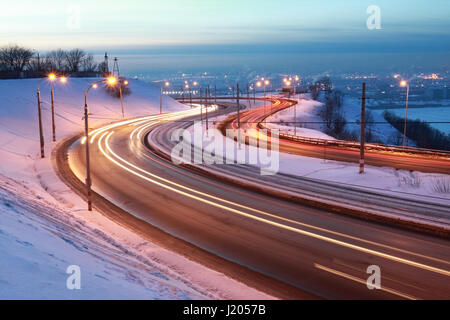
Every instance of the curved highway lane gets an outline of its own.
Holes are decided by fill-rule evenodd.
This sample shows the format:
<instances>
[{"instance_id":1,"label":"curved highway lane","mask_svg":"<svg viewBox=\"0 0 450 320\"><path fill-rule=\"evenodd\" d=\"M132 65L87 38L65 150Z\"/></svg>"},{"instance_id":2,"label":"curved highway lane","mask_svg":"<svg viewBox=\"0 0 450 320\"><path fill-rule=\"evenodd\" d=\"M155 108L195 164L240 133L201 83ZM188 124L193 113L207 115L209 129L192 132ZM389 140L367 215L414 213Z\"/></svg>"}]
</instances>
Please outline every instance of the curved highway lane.
<instances>
[{"instance_id":1,"label":"curved highway lane","mask_svg":"<svg viewBox=\"0 0 450 320\"><path fill-rule=\"evenodd\" d=\"M193 172L166 159L146 148L144 144L148 134L160 129L168 133L161 124L175 120L191 121L198 117L198 110L194 109L183 113L141 118L103 127L93 132L88 141L79 140L72 145L69 154L69 162L73 171L82 182L85 176L84 148L81 143L91 143L93 190L142 220L203 249L306 292L312 297L354 299L413 299L450 298L449 286L450 268L450 241L340 215L264 195ZM367 268L373 264L381 268L381 290L369 290L366 285Z\"/></svg>"},{"instance_id":2,"label":"curved highway lane","mask_svg":"<svg viewBox=\"0 0 450 320\"><path fill-rule=\"evenodd\" d=\"M365 161L366 165L393 167L391 168L425 172L450 174L450 158L433 158L429 156L371 150L366 149L365 154ZM318 145L284 139L280 136L280 151L287 153L317 158L338 161L359 163L360 159L360 154L359 150L351 148L342 148L331 146L326 147ZM240 117L242 131L250 128L257 129L259 124L263 124L267 116L288 108L294 106L294 103L287 99L279 98L281 99L271 99L273 102L265 107L258 107L248 111L243 112ZM222 129L231 128L238 129L237 116L233 115L220 125Z\"/></svg>"}]
</instances>

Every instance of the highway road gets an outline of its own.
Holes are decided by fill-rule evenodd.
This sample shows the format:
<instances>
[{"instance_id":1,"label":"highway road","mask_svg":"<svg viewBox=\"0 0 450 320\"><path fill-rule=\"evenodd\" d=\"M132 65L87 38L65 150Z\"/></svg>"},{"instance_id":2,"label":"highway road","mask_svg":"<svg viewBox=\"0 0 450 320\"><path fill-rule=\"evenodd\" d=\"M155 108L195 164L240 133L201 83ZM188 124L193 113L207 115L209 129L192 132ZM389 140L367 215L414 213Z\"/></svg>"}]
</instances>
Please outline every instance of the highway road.
<instances>
[{"instance_id":1,"label":"highway road","mask_svg":"<svg viewBox=\"0 0 450 320\"><path fill-rule=\"evenodd\" d=\"M441 173L450 174L450 157L446 158L433 158L429 156L421 155L414 155L406 153L385 152L372 150L366 150L365 155L365 161L366 165L393 167L391 168L434 173ZM317 158L338 161L359 163L360 159L360 150L353 148L342 148L330 146L324 147L324 146L288 140L280 138L280 151L282 152ZM270 114L292 107L293 103L286 99L272 99L271 103L269 102L266 107L259 107L249 111L244 112L241 116L241 127L243 130L252 128L256 129L260 123L264 126L264 119ZM235 114L223 124L222 128L238 128L237 117Z\"/></svg>"},{"instance_id":2,"label":"highway road","mask_svg":"<svg viewBox=\"0 0 450 320\"><path fill-rule=\"evenodd\" d=\"M185 126L198 117L198 109L182 113L147 117L107 126L92 132L89 141L78 140L70 147L68 161L71 169L82 182L85 178L84 143L91 143L92 175L94 191L136 217L144 224L151 224L173 236L213 254L296 289L290 298L363 299L450 299L450 244L448 240L334 213L324 208L316 208L263 194L192 171L188 167L176 165L147 146L147 140L150 136L160 144L169 144L172 129ZM366 285L367 274L366 270L371 264L381 268L381 290L369 290ZM266 288L269 293L276 294L270 288Z\"/></svg>"}]
</instances>

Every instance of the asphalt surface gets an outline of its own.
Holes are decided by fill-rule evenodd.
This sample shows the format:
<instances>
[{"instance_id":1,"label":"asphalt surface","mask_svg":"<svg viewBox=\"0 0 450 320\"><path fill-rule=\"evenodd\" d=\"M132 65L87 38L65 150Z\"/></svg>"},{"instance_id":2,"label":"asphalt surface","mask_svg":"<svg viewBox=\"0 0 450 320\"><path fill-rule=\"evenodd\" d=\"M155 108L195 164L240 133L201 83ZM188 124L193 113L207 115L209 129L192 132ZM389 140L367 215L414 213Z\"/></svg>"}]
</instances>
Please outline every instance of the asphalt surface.
<instances>
[{"instance_id":1,"label":"asphalt surface","mask_svg":"<svg viewBox=\"0 0 450 320\"><path fill-rule=\"evenodd\" d=\"M161 125L161 120L174 121L172 115L149 118L137 124L127 123L94 132L91 139L91 159L93 187L95 191L140 219L174 236L212 253L305 292L304 298L351 299L450 299L450 244L448 240L332 213L325 209L318 209L261 194L233 184L224 183L213 178L198 174L182 166L177 166L145 146L148 132L162 143L170 142L170 131ZM74 173L83 181L85 176L84 144L79 140L73 144L69 154L69 163ZM381 268L381 290L369 290L366 285L367 269L371 264ZM192 116L182 121L193 120ZM187 122L178 122L183 126Z\"/></svg>"}]
</instances>

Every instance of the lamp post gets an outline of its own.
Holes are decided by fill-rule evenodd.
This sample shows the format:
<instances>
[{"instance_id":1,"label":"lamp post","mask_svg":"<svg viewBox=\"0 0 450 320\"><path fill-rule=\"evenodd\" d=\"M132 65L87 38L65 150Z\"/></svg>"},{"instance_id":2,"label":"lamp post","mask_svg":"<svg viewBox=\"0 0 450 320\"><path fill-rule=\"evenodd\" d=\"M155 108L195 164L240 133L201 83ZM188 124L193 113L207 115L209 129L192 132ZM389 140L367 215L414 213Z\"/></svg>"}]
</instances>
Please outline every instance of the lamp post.
<instances>
[{"instance_id":1,"label":"lamp post","mask_svg":"<svg viewBox=\"0 0 450 320\"><path fill-rule=\"evenodd\" d=\"M42 81L46 79L50 81L51 85L51 95L52 127L52 138L55 143L56 139L56 132L55 117L54 96L54 92L53 83L57 78L56 74L52 73L47 76L47 77L42 79L38 82L37 89L38 114L39 130L40 140L41 158L45 158L44 146L45 142L43 133L42 114L41 101L40 86ZM63 76L59 79L63 83L67 82L67 78Z\"/></svg>"},{"instance_id":2,"label":"lamp post","mask_svg":"<svg viewBox=\"0 0 450 320\"><path fill-rule=\"evenodd\" d=\"M405 115L404 125L403 142L403 148L407 147L406 146L406 135L407 121L408 107L409 97L409 93L410 89L409 82L405 80L402 80L400 84L401 87L406 87L406 96Z\"/></svg>"},{"instance_id":3,"label":"lamp post","mask_svg":"<svg viewBox=\"0 0 450 320\"><path fill-rule=\"evenodd\" d=\"M161 86L160 97L160 114L162 114L163 102L163 86ZM164 84L165 87L169 87L170 86L170 82L166 81Z\"/></svg>"},{"instance_id":4,"label":"lamp post","mask_svg":"<svg viewBox=\"0 0 450 320\"><path fill-rule=\"evenodd\" d=\"M267 87L270 83L270 81L266 79L262 78L261 77L261 81L263 81L264 93L264 113L265 117L267 115L266 108L266 89ZM257 84L258 87L261 87L262 83L258 81ZM265 123L266 123L266 118L264 119Z\"/></svg>"},{"instance_id":5,"label":"lamp post","mask_svg":"<svg viewBox=\"0 0 450 320\"><path fill-rule=\"evenodd\" d=\"M262 84L259 80L254 87L254 103L256 103L256 90L255 86L256 87L260 88L262 85ZM265 105L264 107L264 114L265 112Z\"/></svg>"},{"instance_id":6,"label":"lamp post","mask_svg":"<svg viewBox=\"0 0 450 320\"><path fill-rule=\"evenodd\" d=\"M42 118L41 101L40 90L39 88L41 80L38 85L37 92L38 112L39 132L40 138L40 142L41 158L45 158L44 145L43 127L42 124Z\"/></svg>"},{"instance_id":7,"label":"lamp post","mask_svg":"<svg viewBox=\"0 0 450 320\"><path fill-rule=\"evenodd\" d=\"M105 82L109 85L113 86L117 83L117 79L114 77L109 77L109 78L92 83L89 87L85 92L84 96L85 96L84 116L85 132L85 140L86 166L86 183L88 203L88 210L92 212L92 193L91 189L92 183L90 169L90 162L89 143L90 145L89 138L89 117L88 119L89 113L88 104L87 102L88 94L91 88L97 88L99 83Z\"/></svg>"},{"instance_id":8,"label":"lamp post","mask_svg":"<svg viewBox=\"0 0 450 320\"><path fill-rule=\"evenodd\" d=\"M54 96L54 90L53 83L56 78L56 75L53 73L51 73L48 77L50 81L51 85L51 109L52 127L52 139L54 143L56 140L56 134L55 115Z\"/></svg>"},{"instance_id":9,"label":"lamp post","mask_svg":"<svg viewBox=\"0 0 450 320\"><path fill-rule=\"evenodd\" d=\"M121 104L122 114L122 118L125 118L124 111L123 96L122 87L122 83L120 83L119 84L119 93ZM125 80L123 83L126 86L129 84L128 80Z\"/></svg>"}]
</instances>

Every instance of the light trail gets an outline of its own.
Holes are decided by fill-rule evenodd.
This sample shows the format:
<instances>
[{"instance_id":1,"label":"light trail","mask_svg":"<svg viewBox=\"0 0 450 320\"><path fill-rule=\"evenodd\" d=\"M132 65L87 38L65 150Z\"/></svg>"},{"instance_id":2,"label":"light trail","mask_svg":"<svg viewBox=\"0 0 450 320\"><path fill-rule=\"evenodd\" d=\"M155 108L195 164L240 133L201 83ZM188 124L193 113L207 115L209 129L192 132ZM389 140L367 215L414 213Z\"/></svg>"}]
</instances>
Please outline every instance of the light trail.
<instances>
[{"instance_id":1,"label":"light trail","mask_svg":"<svg viewBox=\"0 0 450 320\"><path fill-rule=\"evenodd\" d=\"M132 164L116 155L112 150L109 144L109 141L114 132L110 132L101 136L98 142L99 148L103 155L115 164L134 175L154 184L166 189L190 198L213 206L257 221L313 238L337 245L383 258L446 276L450 276L450 272L442 269L399 257L349 243L308 231L296 228L253 215L195 195L179 190L182 189L208 197L218 201L254 211L254 209L243 206L236 203L215 197L167 180L152 174ZM294 224L302 224L298 222L284 218L278 217L266 212L255 210L259 213L266 216ZM102 141L106 136L105 144L108 151L130 167L124 165L111 157L103 148ZM159 180L157 181L139 173L130 168L133 168ZM169 183L175 187L170 186L159 181ZM333 233L329 230L323 229L323 231Z\"/></svg>"},{"instance_id":2,"label":"light trail","mask_svg":"<svg viewBox=\"0 0 450 320\"><path fill-rule=\"evenodd\" d=\"M329 268L326 267L318 264L314 264L315 268L325 271L340 277L354 281L360 283L367 286L367 282L364 280L345 273L340 271ZM381 286L379 290L381 290L400 297L410 300L418 300L418 298L400 292L396 290Z\"/></svg>"}]
</instances>

